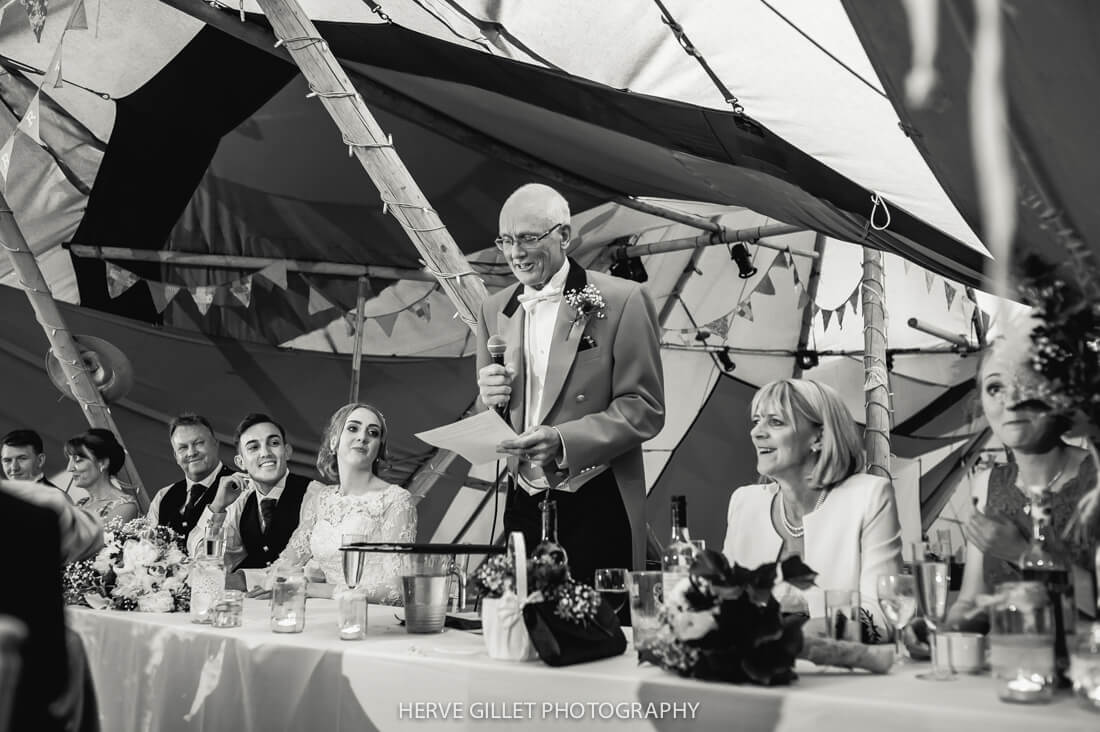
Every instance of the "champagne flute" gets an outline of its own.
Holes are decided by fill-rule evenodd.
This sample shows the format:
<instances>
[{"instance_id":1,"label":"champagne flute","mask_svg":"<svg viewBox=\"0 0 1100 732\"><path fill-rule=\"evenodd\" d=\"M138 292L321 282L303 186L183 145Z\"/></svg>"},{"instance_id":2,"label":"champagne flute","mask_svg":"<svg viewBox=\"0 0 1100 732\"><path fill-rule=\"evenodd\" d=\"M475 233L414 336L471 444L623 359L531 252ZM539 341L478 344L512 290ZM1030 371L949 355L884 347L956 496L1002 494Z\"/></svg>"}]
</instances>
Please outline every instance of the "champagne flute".
<instances>
[{"instance_id":1,"label":"champagne flute","mask_svg":"<svg viewBox=\"0 0 1100 732\"><path fill-rule=\"evenodd\" d=\"M878 576L877 587L879 604L887 620L895 627L896 664L907 664L913 661L906 655L903 637L903 632L915 614L917 605L915 577L909 575L892 574Z\"/></svg>"},{"instance_id":2,"label":"champagne flute","mask_svg":"<svg viewBox=\"0 0 1100 732\"><path fill-rule=\"evenodd\" d=\"M947 563L940 561L919 561L914 568L919 605L929 629L929 641L932 664L932 672L924 674L918 674L916 678L933 681L948 681L955 680L955 674L949 669L941 668L937 656L938 629L946 619L949 582Z\"/></svg>"},{"instance_id":3,"label":"champagne flute","mask_svg":"<svg viewBox=\"0 0 1100 732\"><path fill-rule=\"evenodd\" d=\"M361 580L365 556L365 552L361 550L344 550L343 555L343 564L344 578L349 589L355 589ZM365 534L342 534L342 546L346 547L356 544L365 543L367 539Z\"/></svg>"}]
</instances>

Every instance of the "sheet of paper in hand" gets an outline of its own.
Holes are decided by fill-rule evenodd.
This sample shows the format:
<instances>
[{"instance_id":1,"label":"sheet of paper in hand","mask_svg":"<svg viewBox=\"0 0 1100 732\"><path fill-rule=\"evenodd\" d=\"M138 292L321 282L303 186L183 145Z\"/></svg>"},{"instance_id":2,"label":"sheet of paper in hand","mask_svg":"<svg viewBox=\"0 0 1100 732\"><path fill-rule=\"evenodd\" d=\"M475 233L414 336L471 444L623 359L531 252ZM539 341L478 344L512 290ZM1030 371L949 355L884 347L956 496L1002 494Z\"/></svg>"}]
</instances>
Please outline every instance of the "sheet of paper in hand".
<instances>
[{"instance_id":1,"label":"sheet of paper in hand","mask_svg":"<svg viewBox=\"0 0 1100 732\"><path fill-rule=\"evenodd\" d=\"M419 439L433 446L457 453L474 465L493 462L504 457L498 450L498 446L502 441L516 438L518 434L493 410L488 410L454 423L415 434Z\"/></svg>"}]
</instances>

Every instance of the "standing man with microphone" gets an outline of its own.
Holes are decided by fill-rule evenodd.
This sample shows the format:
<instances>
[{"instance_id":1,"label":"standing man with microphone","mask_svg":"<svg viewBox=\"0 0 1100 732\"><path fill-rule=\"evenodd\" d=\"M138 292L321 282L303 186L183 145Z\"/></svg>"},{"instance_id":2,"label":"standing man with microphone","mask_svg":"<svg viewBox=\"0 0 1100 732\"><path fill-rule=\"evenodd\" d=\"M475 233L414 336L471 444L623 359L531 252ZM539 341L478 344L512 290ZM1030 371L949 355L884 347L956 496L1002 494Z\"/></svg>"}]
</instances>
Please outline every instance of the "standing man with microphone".
<instances>
[{"instance_id":1,"label":"standing man with microphone","mask_svg":"<svg viewBox=\"0 0 1100 732\"><path fill-rule=\"evenodd\" d=\"M523 531L529 547L540 540L540 502L546 497L558 503L558 541L568 552L573 578L592 585L595 568L607 567L645 568L645 484L641 444L661 430L664 422L664 393L659 348L659 330L654 304L639 284L582 268L565 254L572 240L569 205L557 191L545 185L529 183L507 198L500 215L497 245L519 282L485 299L478 325L478 382L481 402L503 415L520 436L501 444L500 451L508 455L509 485L504 516L505 531Z\"/></svg>"}]
</instances>

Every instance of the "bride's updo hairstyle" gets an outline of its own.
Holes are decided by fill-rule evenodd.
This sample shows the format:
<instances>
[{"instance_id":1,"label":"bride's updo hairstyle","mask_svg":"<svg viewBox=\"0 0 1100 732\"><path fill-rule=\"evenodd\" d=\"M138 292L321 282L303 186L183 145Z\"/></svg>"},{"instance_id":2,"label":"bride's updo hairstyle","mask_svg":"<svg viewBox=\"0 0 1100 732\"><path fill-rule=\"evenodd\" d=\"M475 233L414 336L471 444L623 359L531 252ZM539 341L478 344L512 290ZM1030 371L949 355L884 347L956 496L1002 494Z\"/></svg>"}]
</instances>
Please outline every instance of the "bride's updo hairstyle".
<instances>
[{"instance_id":1,"label":"bride's updo hairstyle","mask_svg":"<svg viewBox=\"0 0 1100 732\"><path fill-rule=\"evenodd\" d=\"M83 455L97 461L108 460L108 465L105 472L113 478L122 468L125 462L125 451L113 433L109 430L98 428L93 428L70 439L65 443L64 450L65 456Z\"/></svg>"},{"instance_id":2,"label":"bride's updo hairstyle","mask_svg":"<svg viewBox=\"0 0 1100 732\"><path fill-rule=\"evenodd\" d=\"M370 404L359 402L353 402L340 407L331 417L324 431L320 447L318 451L316 465L319 472L326 480L339 482L337 453L340 437L349 416L357 409L363 408L372 412L378 417L381 429L379 452L371 465L371 472L377 476L380 468L386 460L387 452L388 429L384 416L380 410Z\"/></svg>"}]
</instances>

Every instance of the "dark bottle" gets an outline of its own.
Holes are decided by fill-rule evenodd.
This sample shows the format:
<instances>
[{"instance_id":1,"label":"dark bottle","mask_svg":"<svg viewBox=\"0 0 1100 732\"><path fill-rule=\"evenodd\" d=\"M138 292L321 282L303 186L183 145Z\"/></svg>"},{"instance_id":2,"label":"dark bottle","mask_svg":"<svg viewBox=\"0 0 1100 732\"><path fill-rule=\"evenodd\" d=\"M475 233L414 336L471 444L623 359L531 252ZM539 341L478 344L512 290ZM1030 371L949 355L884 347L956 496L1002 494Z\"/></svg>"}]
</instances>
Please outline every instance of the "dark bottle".
<instances>
[{"instance_id":1,"label":"dark bottle","mask_svg":"<svg viewBox=\"0 0 1100 732\"><path fill-rule=\"evenodd\" d=\"M558 541L557 512L556 501L544 500L540 503L541 517L541 540L534 550L532 556L536 560L565 568L568 564L568 554Z\"/></svg>"},{"instance_id":2,"label":"dark bottle","mask_svg":"<svg viewBox=\"0 0 1100 732\"><path fill-rule=\"evenodd\" d=\"M664 592L668 593L684 578L689 576L694 559L695 548L691 543L687 522L686 496L674 495L671 499L671 539L662 556L662 583Z\"/></svg>"},{"instance_id":3,"label":"dark bottle","mask_svg":"<svg viewBox=\"0 0 1100 732\"><path fill-rule=\"evenodd\" d=\"M1032 490L1029 510L1033 529L1029 545L1018 561L1022 577L1026 581L1035 581L1043 584L1049 596L1054 625L1055 688L1072 688L1072 683L1069 677L1071 636L1075 633L1076 619L1076 605L1072 575L1066 562L1053 549L1050 541L1051 525L1051 500L1048 492Z\"/></svg>"}]
</instances>

